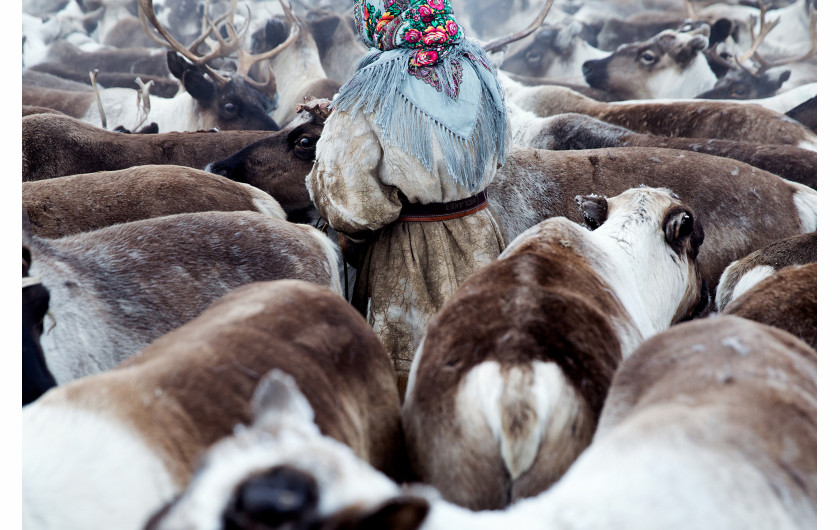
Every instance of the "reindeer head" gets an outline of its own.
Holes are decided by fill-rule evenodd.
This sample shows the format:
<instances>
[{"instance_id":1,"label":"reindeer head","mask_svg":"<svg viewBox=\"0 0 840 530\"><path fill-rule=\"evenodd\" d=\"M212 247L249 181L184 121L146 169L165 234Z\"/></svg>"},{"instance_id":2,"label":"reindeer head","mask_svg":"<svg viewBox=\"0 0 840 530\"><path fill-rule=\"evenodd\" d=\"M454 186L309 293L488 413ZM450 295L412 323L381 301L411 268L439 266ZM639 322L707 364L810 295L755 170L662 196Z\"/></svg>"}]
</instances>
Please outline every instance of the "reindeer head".
<instances>
[{"instance_id":1,"label":"reindeer head","mask_svg":"<svg viewBox=\"0 0 840 530\"><path fill-rule=\"evenodd\" d=\"M188 46L181 45L163 26L156 17L151 0L138 0L139 17L146 32L152 40L171 50L167 56L170 72L182 82L186 90L197 102L200 125L206 129L217 126L223 129L249 129L280 130L268 114L273 108L276 83L271 71L266 81L257 81L247 75L258 62L276 55L288 43L282 43L276 49L254 56L242 50L241 42L250 21L250 10L244 27L238 32L234 29L233 18L236 8L236 0L232 2L230 11L212 21L205 15L205 28L195 41ZM211 62L222 59L235 52L239 57L237 73L226 74L210 66ZM202 55L197 52L212 33L217 43L206 53ZM225 23L220 30L219 23ZM295 28L299 33L299 24Z\"/></svg>"},{"instance_id":2,"label":"reindeer head","mask_svg":"<svg viewBox=\"0 0 840 530\"><path fill-rule=\"evenodd\" d=\"M708 37L702 34L688 33L679 33L673 30L665 30L648 40L620 46L613 54L602 59L586 61L583 65L582 70L587 83L594 88L605 90L625 99L644 99L678 97L691 97L712 87L716 78L701 52L708 47Z\"/></svg>"},{"instance_id":3,"label":"reindeer head","mask_svg":"<svg viewBox=\"0 0 840 530\"><path fill-rule=\"evenodd\" d=\"M632 188L613 198L595 197L577 198L587 224L604 248L612 248L615 261L628 271L652 320L660 331L671 324L698 315L708 304L708 292L701 278L696 258L704 238L703 228L693 211L666 189Z\"/></svg>"},{"instance_id":4,"label":"reindeer head","mask_svg":"<svg viewBox=\"0 0 840 530\"><path fill-rule=\"evenodd\" d=\"M357 457L349 447L322 434L314 422L314 412L292 377L276 369L262 378L253 396L254 422L250 427L238 426L234 435L219 442L208 450L202 464L185 492L153 516L145 530L208 530L222 527L232 529L289 528L387 528L415 529L425 517L429 507L425 499L401 495L398 485ZM357 526L341 525L350 522L363 521Z\"/></svg>"}]
</instances>

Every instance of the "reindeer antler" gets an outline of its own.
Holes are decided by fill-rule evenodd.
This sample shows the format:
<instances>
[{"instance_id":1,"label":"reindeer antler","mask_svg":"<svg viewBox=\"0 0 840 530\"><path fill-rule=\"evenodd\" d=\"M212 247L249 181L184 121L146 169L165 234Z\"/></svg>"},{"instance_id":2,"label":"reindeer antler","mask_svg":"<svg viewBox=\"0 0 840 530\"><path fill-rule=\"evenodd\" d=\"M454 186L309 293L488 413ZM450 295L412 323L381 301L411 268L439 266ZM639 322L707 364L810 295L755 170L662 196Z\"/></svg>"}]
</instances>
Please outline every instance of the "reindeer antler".
<instances>
[{"instance_id":1,"label":"reindeer antler","mask_svg":"<svg viewBox=\"0 0 840 530\"><path fill-rule=\"evenodd\" d=\"M688 18L692 20L697 20L697 13L694 5L693 0L684 0L684 4L687 12Z\"/></svg>"},{"instance_id":2,"label":"reindeer antler","mask_svg":"<svg viewBox=\"0 0 840 530\"><path fill-rule=\"evenodd\" d=\"M492 52L512 42L522 39L526 37L538 29L545 19L555 0L546 0L545 4L536 19L526 28L518 32L513 33L507 36L502 37L483 45L483 49L487 52Z\"/></svg>"},{"instance_id":3,"label":"reindeer antler","mask_svg":"<svg viewBox=\"0 0 840 530\"><path fill-rule=\"evenodd\" d=\"M233 15L236 9L237 0L231 1L231 10L212 22L205 12L205 20L208 26L194 42L186 47L179 42L164 28L155 15L152 0L138 0L138 16L145 31L152 40L163 46L179 53L192 63L200 67L217 82L222 84L228 82L226 78L207 65L213 59L228 56L241 47L241 39L244 35L250 22L250 9L243 31L236 33L233 22ZM212 32L218 43L208 54L198 55L197 50L199 46ZM221 34L217 26L223 19L228 31L229 36L226 40ZM149 25L153 27L158 35L153 33Z\"/></svg>"},{"instance_id":4,"label":"reindeer antler","mask_svg":"<svg viewBox=\"0 0 840 530\"><path fill-rule=\"evenodd\" d=\"M269 79L261 83L249 78L248 74L254 64L272 58L295 42L301 32L302 24L294 12L289 0L280 0L280 3L286 16L292 23L292 29L287 39L279 44L273 49L259 54L253 55L242 48L237 49L238 63L239 61L237 72L243 76L249 84L259 89L264 89L276 83L273 70L269 69Z\"/></svg>"},{"instance_id":5,"label":"reindeer antler","mask_svg":"<svg viewBox=\"0 0 840 530\"><path fill-rule=\"evenodd\" d=\"M767 61L756 51L752 58L760 65L758 73L762 73L773 67L781 66L811 59L817 55L817 14L812 5L809 9L809 32L811 44L810 48L805 54L774 61Z\"/></svg>"},{"instance_id":6,"label":"reindeer antler","mask_svg":"<svg viewBox=\"0 0 840 530\"><path fill-rule=\"evenodd\" d=\"M751 58L756 53L758 48L765 38L768 33L780 23L780 17L769 24L766 19L766 14L770 7L761 0L758 2L760 10L759 21L760 23L758 36L755 35L754 27L755 21L754 17L750 16L750 33L752 41L751 47L743 54L738 58L738 62L742 63L746 60Z\"/></svg>"}]
</instances>

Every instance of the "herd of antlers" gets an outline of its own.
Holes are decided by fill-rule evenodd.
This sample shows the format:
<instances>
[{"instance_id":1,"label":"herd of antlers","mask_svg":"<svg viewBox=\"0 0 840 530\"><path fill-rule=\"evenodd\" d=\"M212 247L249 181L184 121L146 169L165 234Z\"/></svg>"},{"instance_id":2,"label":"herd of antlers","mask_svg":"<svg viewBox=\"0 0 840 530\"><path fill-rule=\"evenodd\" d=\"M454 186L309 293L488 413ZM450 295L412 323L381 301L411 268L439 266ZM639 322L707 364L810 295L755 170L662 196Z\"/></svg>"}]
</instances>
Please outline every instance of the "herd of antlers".
<instances>
[{"instance_id":1,"label":"herd of antlers","mask_svg":"<svg viewBox=\"0 0 840 530\"><path fill-rule=\"evenodd\" d=\"M809 28L811 47L805 54L771 61L764 59L758 51L758 49L767 36L780 22L781 18L768 22L766 16L770 8L763 0L758 0L759 12L758 20L759 28L757 36L754 28L756 21L755 17L750 17L749 29L751 40L751 46L746 52L737 57L727 58L722 57L718 51L716 46L708 52L707 56L713 61L730 69L741 69L754 76L759 76L771 68L808 60L817 56L817 14L813 6L809 6ZM683 0L690 20L698 20L697 12L692 0ZM744 65L749 61L753 61L758 65L756 69L751 69Z\"/></svg>"},{"instance_id":2,"label":"herd of antlers","mask_svg":"<svg viewBox=\"0 0 840 530\"><path fill-rule=\"evenodd\" d=\"M269 69L268 80L260 82L248 76L250 70L256 64L272 58L295 42L301 31L301 22L294 13L289 0L279 0L285 15L291 22L292 27L288 38L269 51L254 55L246 51L242 45L242 38L247 32L250 21L250 8L246 5L247 16L241 30L237 31L234 22L237 6L237 0L232 0L229 10L213 21L207 16L209 0L205 1L203 32L188 46L184 46L165 29L155 15L152 0L138 0L138 16L147 35L156 43L178 53L198 67L219 84L225 83L230 79L208 65L214 59L227 57L236 52L238 60L236 73L256 88L270 91L275 82L274 73ZM210 51L202 55L197 52L199 48L212 34L217 44L211 47ZM223 22L228 37L223 36L219 26Z\"/></svg>"}]
</instances>

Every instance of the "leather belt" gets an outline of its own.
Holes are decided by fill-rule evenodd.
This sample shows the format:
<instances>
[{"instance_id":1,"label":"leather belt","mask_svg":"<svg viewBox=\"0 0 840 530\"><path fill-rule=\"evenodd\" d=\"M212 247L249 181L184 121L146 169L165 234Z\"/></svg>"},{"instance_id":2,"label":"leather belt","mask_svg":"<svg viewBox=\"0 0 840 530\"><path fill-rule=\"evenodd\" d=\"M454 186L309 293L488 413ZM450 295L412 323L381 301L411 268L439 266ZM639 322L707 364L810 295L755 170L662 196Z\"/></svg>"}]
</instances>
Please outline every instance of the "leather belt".
<instances>
[{"instance_id":1,"label":"leather belt","mask_svg":"<svg viewBox=\"0 0 840 530\"><path fill-rule=\"evenodd\" d=\"M406 203L404 204L398 221L418 222L437 221L441 221L453 219L466 216L479 211L487 207L488 203L485 190L475 195L464 199L442 203L430 203L426 204L414 203Z\"/></svg>"}]
</instances>

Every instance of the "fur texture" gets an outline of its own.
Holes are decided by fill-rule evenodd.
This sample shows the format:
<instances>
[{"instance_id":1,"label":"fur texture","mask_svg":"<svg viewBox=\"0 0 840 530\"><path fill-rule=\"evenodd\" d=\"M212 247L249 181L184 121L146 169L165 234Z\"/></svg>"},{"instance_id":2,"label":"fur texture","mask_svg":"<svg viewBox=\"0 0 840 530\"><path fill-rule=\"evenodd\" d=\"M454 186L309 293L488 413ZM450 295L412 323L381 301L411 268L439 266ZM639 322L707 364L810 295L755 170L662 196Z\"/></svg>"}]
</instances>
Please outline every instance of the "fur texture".
<instances>
[{"instance_id":1,"label":"fur texture","mask_svg":"<svg viewBox=\"0 0 840 530\"><path fill-rule=\"evenodd\" d=\"M804 234L785 238L771 243L730 264L722 274L715 301L718 310L721 311L740 294L747 290L758 282L784 267L794 265L801 265L817 261L817 231ZM759 267L763 272L758 275L753 274L753 279L748 282L742 282L749 272Z\"/></svg>"},{"instance_id":2,"label":"fur texture","mask_svg":"<svg viewBox=\"0 0 840 530\"><path fill-rule=\"evenodd\" d=\"M115 224L176 214L206 211L254 211L285 220L286 216L279 204L265 192L246 184L237 183L202 171L181 166L144 165L123 170L91 173L23 183L23 207L30 219L34 235L45 238L56 238L97 229Z\"/></svg>"},{"instance_id":3,"label":"fur texture","mask_svg":"<svg viewBox=\"0 0 840 530\"><path fill-rule=\"evenodd\" d=\"M298 225L253 212L205 212L162 217L122 224L54 240L31 237L32 264L31 273L40 277L51 294L50 314L41 341L50 369L59 383L112 368L156 338L197 316L213 301L236 287L252 282L288 278L297 278L328 286L339 292L336 249L322 233L309 226Z\"/></svg>"},{"instance_id":4,"label":"fur texture","mask_svg":"<svg viewBox=\"0 0 840 530\"><path fill-rule=\"evenodd\" d=\"M562 217L546 220L518 236L498 259L469 278L433 320L412 366L412 389L406 396L403 415L409 454L420 479L435 486L447 500L474 510L502 508L519 498L536 495L556 482L590 441L613 373L622 357L627 356L645 338L689 314L700 301L700 280L695 261L703 233L700 223L684 225L678 235L673 232L670 224L686 215L694 216L665 190L632 189L612 199L598 201L605 209L602 223L592 233Z\"/></svg>"}]
</instances>

